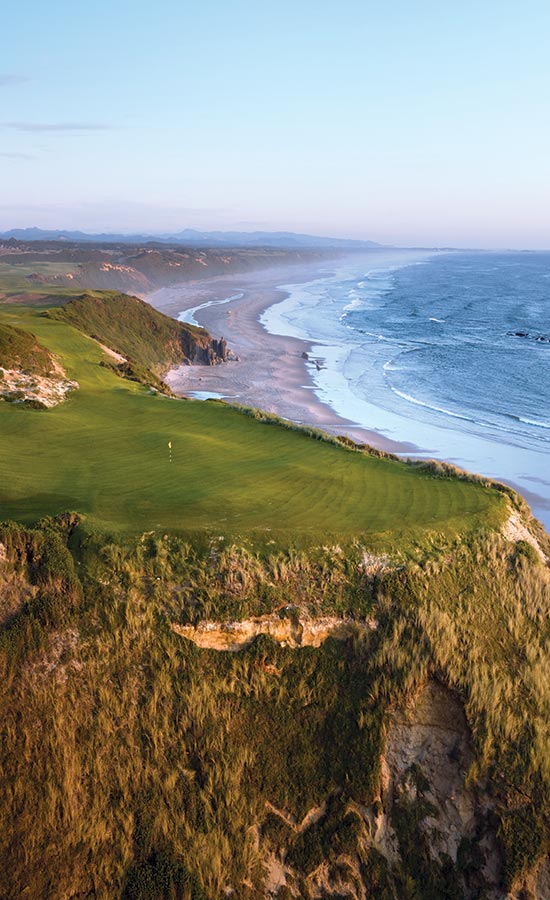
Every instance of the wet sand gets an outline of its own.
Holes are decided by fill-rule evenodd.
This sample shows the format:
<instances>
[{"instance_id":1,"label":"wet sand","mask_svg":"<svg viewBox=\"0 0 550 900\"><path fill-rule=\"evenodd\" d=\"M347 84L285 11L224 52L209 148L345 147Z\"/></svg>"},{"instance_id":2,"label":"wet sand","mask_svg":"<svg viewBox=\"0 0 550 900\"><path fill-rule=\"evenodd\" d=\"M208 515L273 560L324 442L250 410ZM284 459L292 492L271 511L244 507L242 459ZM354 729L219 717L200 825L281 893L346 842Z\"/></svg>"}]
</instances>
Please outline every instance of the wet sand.
<instances>
[{"instance_id":1,"label":"wet sand","mask_svg":"<svg viewBox=\"0 0 550 900\"><path fill-rule=\"evenodd\" d=\"M305 282L321 275L323 270L318 264L314 267L277 268L241 275L223 276L158 290L146 298L158 310L175 317L182 312L206 303L243 293L241 297L226 303L209 306L196 312L196 321L217 338L224 337L229 347L240 359L212 367L196 366L183 366L168 373L165 380L177 396L188 396L193 392L212 392L231 402L260 408L297 423L322 429L332 434L344 434L355 440L389 452L414 454L418 449L413 444L396 442L342 418L316 397L303 353L311 354L311 345L299 339L269 334L258 320L262 312L288 295L277 287L281 284Z\"/></svg>"}]
</instances>

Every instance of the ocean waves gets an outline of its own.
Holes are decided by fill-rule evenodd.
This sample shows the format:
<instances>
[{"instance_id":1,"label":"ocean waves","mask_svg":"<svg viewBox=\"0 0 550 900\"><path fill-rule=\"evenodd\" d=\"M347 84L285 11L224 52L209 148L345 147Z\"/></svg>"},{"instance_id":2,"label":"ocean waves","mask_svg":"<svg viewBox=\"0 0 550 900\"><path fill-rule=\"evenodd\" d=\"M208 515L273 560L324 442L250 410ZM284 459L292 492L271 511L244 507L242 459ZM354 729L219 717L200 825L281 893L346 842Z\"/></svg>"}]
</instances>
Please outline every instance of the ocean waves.
<instances>
[{"instance_id":1,"label":"ocean waves","mask_svg":"<svg viewBox=\"0 0 550 900\"><path fill-rule=\"evenodd\" d=\"M312 345L312 354L323 361L321 371L312 365L310 372L318 397L345 418L397 440L411 441L440 457L516 483L538 474L547 482L540 456L549 452L550 358L543 343L517 341L509 331L545 332L550 314L550 254L429 253L398 251L374 251L363 259L354 258L339 265L332 275L305 284L283 286L290 296L265 312L261 320L267 331L302 338Z\"/></svg>"}]
</instances>

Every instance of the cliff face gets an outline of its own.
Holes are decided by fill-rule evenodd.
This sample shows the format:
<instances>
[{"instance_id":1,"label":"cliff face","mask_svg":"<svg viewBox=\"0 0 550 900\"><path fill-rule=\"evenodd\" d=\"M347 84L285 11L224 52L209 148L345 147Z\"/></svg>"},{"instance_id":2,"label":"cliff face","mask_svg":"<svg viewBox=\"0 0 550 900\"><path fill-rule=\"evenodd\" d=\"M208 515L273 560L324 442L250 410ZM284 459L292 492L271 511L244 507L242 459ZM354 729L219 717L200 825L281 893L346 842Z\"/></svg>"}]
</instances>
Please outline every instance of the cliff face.
<instances>
[{"instance_id":1,"label":"cliff face","mask_svg":"<svg viewBox=\"0 0 550 900\"><path fill-rule=\"evenodd\" d=\"M110 366L125 377L151 384L161 390L166 389L161 377L171 368L182 364L215 365L232 358L224 339L215 339L204 329L179 322L155 310L148 304L138 298L112 292L88 292L72 300L62 307L48 310L47 316L69 323L95 340L116 359Z\"/></svg>"},{"instance_id":2,"label":"cliff face","mask_svg":"<svg viewBox=\"0 0 550 900\"><path fill-rule=\"evenodd\" d=\"M502 850L498 839L493 799L484 787L468 785L467 776L475 756L472 736L459 698L436 681L428 681L408 704L390 712L385 742L380 759L380 778L374 802L367 804L332 795L321 806L310 809L301 821L293 820L287 812L270 807L270 813L284 823L293 840L276 848L260 836L259 843L268 876L267 891L273 896L348 897L360 900L376 897L400 899L409 896L411 884L407 885L407 871L423 885L417 896L462 898L468 900L482 896L496 900L505 896L502 877ZM335 829L332 838L336 866L325 861L308 872L296 865L295 843L315 844L315 832L321 833L339 803L346 820L354 823L355 837L353 849L337 846L342 839ZM541 900L547 896L540 890L534 895Z\"/></svg>"},{"instance_id":3,"label":"cliff face","mask_svg":"<svg viewBox=\"0 0 550 900\"><path fill-rule=\"evenodd\" d=\"M548 821L550 778L545 755L548 726L547 678L550 607L550 573L528 542L496 534L424 550L413 564L368 554L357 544L304 551L227 552L223 566L215 538L183 539L149 533L121 544L88 534L75 516L68 515L27 529L11 524L0 526L0 772L0 863L3 897L89 898L95 900L218 900L223 896L312 900L348 897L354 900L548 899L550 836Z\"/></svg>"},{"instance_id":4,"label":"cliff face","mask_svg":"<svg viewBox=\"0 0 550 900\"><path fill-rule=\"evenodd\" d=\"M352 619L333 616L320 616L312 618L309 614L302 615L298 608L288 606L275 615L251 618L247 620L223 623L213 622L201 622L196 626L173 623L172 627L175 632L203 649L211 649L232 652L236 652L247 648L261 635L266 635L281 645L296 648L310 647L319 648L329 637L335 640L346 640L364 629L377 628L374 619L358 622Z\"/></svg>"},{"instance_id":5,"label":"cliff face","mask_svg":"<svg viewBox=\"0 0 550 900\"><path fill-rule=\"evenodd\" d=\"M228 348L225 340L223 337L219 339L213 338L206 331L196 328L193 332L183 329L180 332L179 338L185 359L189 361L193 364L206 365L216 365L220 363L225 362L232 358L231 352Z\"/></svg>"}]
</instances>

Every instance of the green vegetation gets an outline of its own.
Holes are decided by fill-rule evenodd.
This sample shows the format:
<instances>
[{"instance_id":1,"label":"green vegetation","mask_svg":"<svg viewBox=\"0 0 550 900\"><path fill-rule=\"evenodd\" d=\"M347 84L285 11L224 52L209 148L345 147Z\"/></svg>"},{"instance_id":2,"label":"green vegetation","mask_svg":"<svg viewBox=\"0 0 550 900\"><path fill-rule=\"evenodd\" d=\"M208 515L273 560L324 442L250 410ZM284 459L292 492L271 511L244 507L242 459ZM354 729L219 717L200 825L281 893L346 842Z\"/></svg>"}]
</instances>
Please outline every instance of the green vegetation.
<instances>
[{"instance_id":1,"label":"green vegetation","mask_svg":"<svg viewBox=\"0 0 550 900\"><path fill-rule=\"evenodd\" d=\"M44 414L0 404L0 476L3 486L0 509L3 516L30 523L46 515L73 509L86 516L89 526L118 531L161 529L186 533L213 529L221 534L262 537L287 544L293 535L301 542L325 541L331 534L342 540L371 534L373 543L411 545L428 532L449 534L498 525L506 514L502 496L494 489L434 474L402 463L351 451L324 441L314 442L299 430L261 424L223 405L174 400L149 393L145 387L118 379L109 369L98 364L106 358L98 345L50 312L46 317L34 310L3 307L2 321L34 331L42 343L59 356L69 376L81 384L68 400ZM170 463L168 441L172 441L172 459Z\"/></svg>"},{"instance_id":2,"label":"green vegetation","mask_svg":"<svg viewBox=\"0 0 550 900\"><path fill-rule=\"evenodd\" d=\"M550 758L549 717L550 572L527 541L509 542L499 532L512 502L525 519L529 515L516 495L438 463L408 464L252 410L167 398L134 381L120 381L93 335L150 371L172 339L161 320L155 353L144 337L151 323L139 302L108 295L75 300L59 312L3 305L2 332L55 354L81 387L55 408L41 413L0 402L0 516L0 554L0 866L4 898L93 896L97 900L214 900L232 892L240 900L264 899L268 859L283 861L287 874L279 899L371 895L386 900L434 900L487 895L481 845L503 855L500 889L517 888L550 849ZM456 857L434 854L427 823L437 816L429 779L419 767L410 769L411 792L385 797L383 756L394 709L405 707L434 678L461 697L471 734L473 762L465 776L490 810L476 819L476 833L462 840ZM310 617L344 616L353 622L353 636L344 641L329 638L318 648L290 649L263 636L238 654L200 649L176 632L182 624L270 614L297 618L305 611ZM389 855L375 837L382 816L395 848ZM132 337L133 310L140 325Z\"/></svg>"},{"instance_id":3,"label":"green vegetation","mask_svg":"<svg viewBox=\"0 0 550 900\"><path fill-rule=\"evenodd\" d=\"M115 292L97 291L85 293L62 307L48 310L47 315L54 319L66 322L130 360L132 364L145 368L160 376L168 369L194 358L198 347L206 347L210 342L210 336L203 329L179 322L155 310L148 304L136 298Z\"/></svg>"},{"instance_id":4,"label":"green vegetation","mask_svg":"<svg viewBox=\"0 0 550 900\"><path fill-rule=\"evenodd\" d=\"M65 261L60 262L56 260L58 252L52 253L49 259L47 253L36 253L32 254L22 253L18 261L14 258L15 254L11 257L9 262L5 262L3 257L0 257L0 282L2 289L25 288L29 290L30 284L27 276L38 275L46 281L57 275L63 275L75 272L76 264Z\"/></svg>"},{"instance_id":5,"label":"green vegetation","mask_svg":"<svg viewBox=\"0 0 550 900\"><path fill-rule=\"evenodd\" d=\"M53 277L65 274L74 270L74 266L49 260L41 260L29 261L23 253L19 262L5 262L5 257L0 256L0 306L6 304L19 304L27 306L40 307L55 305L62 303L82 293L81 289L75 290L74 286L56 283ZM36 272L41 276L39 281L33 282L28 278Z\"/></svg>"},{"instance_id":6,"label":"green vegetation","mask_svg":"<svg viewBox=\"0 0 550 900\"><path fill-rule=\"evenodd\" d=\"M29 374L49 375L56 366L50 352L38 342L34 334L0 321L0 367L7 369L17 369Z\"/></svg>"},{"instance_id":7,"label":"green vegetation","mask_svg":"<svg viewBox=\"0 0 550 900\"><path fill-rule=\"evenodd\" d=\"M263 861L270 852L283 859L290 872L286 897L312 898L312 877L324 865L334 883L361 884L386 900L423 900L483 896L482 853L474 839L462 841L457 859L433 857L423 819L434 814L427 777L415 769L416 799L398 798L390 817L401 856L388 860L372 843L371 817L380 815L381 761L391 710L406 703L429 678L438 678L463 696L476 756L468 777L472 784L489 782L492 829L504 855L501 889L513 887L550 850L549 793L547 646L550 638L550 572L495 535L451 543L407 567L360 574L361 548L348 554L351 609L363 592L363 608L379 625L343 642L328 640L318 649L285 649L264 636L239 654L200 650L172 630L172 624L192 617L211 583L221 605L230 577L226 561L226 582L216 580L221 560L213 544L192 548L182 538L148 536L122 544L80 539L76 518L68 516L28 531L14 524L0 528L6 558L0 578L21 596L0 632L1 721L0 769L6 790L0 803L0 865L5 874L2 889L7 900L24 894L56 900L94 889L98 900L157 900L172 897L218 900L230 885L240 898L265 898ZM345 566L336 547L315 558L310 551L241 556L239 546L227 548L242 574L242 609L275 579L281 596L296 596L300 571L304 579L334 562L340 594L345 598ZM318 595L309 601L322 607L320 573Z\"/></svg>"}]
</instances>

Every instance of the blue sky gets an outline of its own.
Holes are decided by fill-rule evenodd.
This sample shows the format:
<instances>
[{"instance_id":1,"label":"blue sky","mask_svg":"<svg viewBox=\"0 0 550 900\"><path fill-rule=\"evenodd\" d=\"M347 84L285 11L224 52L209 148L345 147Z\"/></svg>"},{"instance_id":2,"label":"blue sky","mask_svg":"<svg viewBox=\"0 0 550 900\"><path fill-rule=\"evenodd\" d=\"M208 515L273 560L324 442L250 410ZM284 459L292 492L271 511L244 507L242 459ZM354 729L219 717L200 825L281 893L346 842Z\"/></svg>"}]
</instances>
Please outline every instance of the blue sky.
<instances>
[{"instance_id":1,"label":"blue sky","mask_svg":"<svg viewBox=\"0 0 550 900\"><path fill-rule=\"evenodd\" d=\"M31 225L99 230L173 231L186 227L291 230L364 238L406 245L443 245L550 248L550 5L546 2L400 2L280 0L276 3L169 0L77 4L63 0L21 0L3 8L0 68L0 228Z\"/></svg>"}]
</instances>

